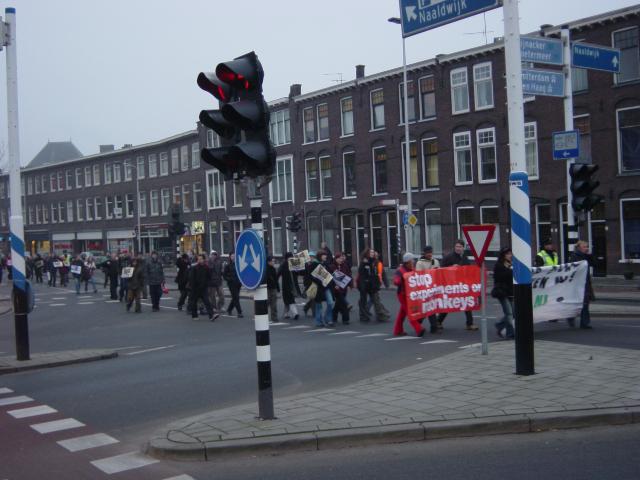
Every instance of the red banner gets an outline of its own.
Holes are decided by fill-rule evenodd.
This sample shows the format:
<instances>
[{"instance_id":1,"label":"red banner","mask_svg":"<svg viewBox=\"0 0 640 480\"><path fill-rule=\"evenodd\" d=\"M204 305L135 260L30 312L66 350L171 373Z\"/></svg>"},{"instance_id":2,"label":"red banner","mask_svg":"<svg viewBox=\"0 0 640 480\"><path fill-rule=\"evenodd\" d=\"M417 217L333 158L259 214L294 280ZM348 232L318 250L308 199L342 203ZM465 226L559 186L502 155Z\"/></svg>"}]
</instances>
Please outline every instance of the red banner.
<instances>
[{"instance_id":1,"label":"red banner","mask_svg":"<svg viewBox=\"0 0 640 480\"><path fill-rule=\"evenodd\" d=\"M411 319L418 320L437 313L470 311L480 309L481 293L480 268L475 265L467 265L427 270L406 272L403 276L407 302L408 314Z\"/></svg>"}]
</instances>

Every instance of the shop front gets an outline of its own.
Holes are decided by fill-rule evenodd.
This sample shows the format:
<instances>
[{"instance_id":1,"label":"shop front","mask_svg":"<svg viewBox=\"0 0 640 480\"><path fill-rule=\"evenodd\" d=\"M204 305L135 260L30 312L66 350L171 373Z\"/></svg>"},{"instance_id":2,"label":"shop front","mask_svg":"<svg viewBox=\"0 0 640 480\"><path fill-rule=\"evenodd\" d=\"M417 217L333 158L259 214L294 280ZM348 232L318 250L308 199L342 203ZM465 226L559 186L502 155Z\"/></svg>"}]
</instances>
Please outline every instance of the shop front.
<instances>
[{"instance_id":1,"label":"shop front","mask_svg":"<svg viewBox=\"0 0 640 480\"><path fill-rule=\"evenodd\" d=\"M186 224L185 234L180 239L180 247L182 253L187 253L192 251L196 254L204 252L204 245L205 223L204 221L194 221L190 224Z\"/></svg>"},{"instance_id":2,"label":"shop front","mask_svg":"<svg viewBox=\"0 0 640 480\"><path fill-rule=\"evenodd\" d=\"M102 233L101 231L88 231L86 232L81 232L77 233L77 251L82 252L88 252L94 255L103 255L106 251Z\"/></svg>"},{"instance_id":3,"label":"shop front","mask_svg":"<svg viewBox=\"0 0 640 480\"><path fill-rule=\"evenodd\" d=\"M31 256L35 256L37 254L43 255L51 253L51 245L49 232L45 230L25 230L25 249L31 252Z\"/></svg>"},{"instance_id":4,"label":"shop front","mask_svg":"<svg viewBox=\"0 0 640 480\"><path fill-rule=\"evenodd\" d=\"M75 253L73 247L74 241L76 237L75 233L62 233L58 234L52 234L52 248L53 254L59 256L66 252L71 254Z\"/></svg>"},{"instance_id":5,"label":"shop front","mask_svg":"<svg viewBox=\"0 0 640 480\"><path fill-rule=\"evenodd\" d=\"M107 231L108 250L112 253L132 254L134 251L135 230L117 230L115 231Z\"/></svg>"},{"instance_id":6,"label":"shop front","mask_svg":"<svg viewBox=\"0 0 640 480\"><path fill-rule=\"evenodd\" d=\"M165 222L161 224L145 224L141 225L141 239L142 253L147 254L153 251L171 253L172 251L170 241L168 237L168 226Z\"/></svg>"}]
</instances>

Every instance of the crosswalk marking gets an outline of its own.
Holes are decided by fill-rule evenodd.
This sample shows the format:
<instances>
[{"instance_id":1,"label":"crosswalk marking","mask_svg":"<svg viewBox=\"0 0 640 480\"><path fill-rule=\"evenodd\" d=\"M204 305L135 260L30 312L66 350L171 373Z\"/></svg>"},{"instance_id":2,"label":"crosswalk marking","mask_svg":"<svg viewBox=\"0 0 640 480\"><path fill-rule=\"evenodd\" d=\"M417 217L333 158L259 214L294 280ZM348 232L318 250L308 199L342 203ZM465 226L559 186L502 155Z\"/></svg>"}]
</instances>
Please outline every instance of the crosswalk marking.
<instances>
[{"instance_id":1,"label":"crosswalk marking","mask_svg":"<svg viewBox=\"0 0 640 480\"><path fill-rule=\"evenodd\" d=\"M354 338L368 338L377 337L388 336L388 334L382 333L371 333L373 334L369 334L361 335Z\"/></svg>"},{"instance_id":2,"label":"crosswalk marking","mask_svg":"<svg viewBox=\"0 0 640 480\"><path fill-rule=\"evenodd\" d=\"M295 326L284 328L284 330L304 329L306 329L310 328L306 325L299 325Z\"/></svg>"},{"instance_id":3,"label":"crosswalk marking","mask_svg":"<svg viewBox=\"0 0 640 480\"><path fill-rule=\"evenodd\" d=\"M108 435L101 433L78 437L56 442L61 446L71 452L75 452L89 449L112 444L118 443L118 440Z\"/></svg>"},{"instance_id":4,"label":"crosswalk marking","mask_svg":"<svg viewBox=\"0 0 640 480\"><path fill-rule=\"evenodd\" d=\"M475 344L464 345L466 346L457 347L460 349L465 349L479 347L483 344L479 343L473 343Z\"/></svg>"},{"instance_id":5,"label":"crosswalk marking","mask_svg":"<svg viewBox=\"0 0 640 480\"><path fill-rule=\"evenodd\" d=\"M119 300L106 300L105 303L119 303Z\"/></svg>"},{"instance_id":6,"label":"crosswalk marking","mask_svg":"<svg viewBox=\"0 0 640 480\"><path fill-rule=\"evenodd\" d=\"M92 305L95 303L93 302L79 302L76 304L81 305Z\"/></svg>"},{"instance_id":7,"label":"crosswalk marking","mask_svg":"<svg viewBox=\"0 0 640 480\"><path fill-rule=\"evenodd\" d=\"M353 331L348 331L349 330L345 331L337 332L329 334L330 335L351 335L360 333L361 332Z\"/></svg>"},{"instance_id":8,"label":"crosswalk marking","mask_svg":"<svg viewBox=\"0 0 640 480\"><path fill-rule=\"evenodd\" d=\"M13 390L10 389L5 387L1 387L3 388L0 388L0 394L4 394L13 393Z\"/></svg>"},{"instance_id":9,"label":"crosswalk marking","mask_svg":"<svg viewBox=\"0 0 640 480\"><path fill-rule=\"evenodd\" d=\"M441 339L437 340L434 340L420 343L423 345L430 344L438 344L453 343L457 343L457 341L453 340L448 340Z\"/></svg>"},{"instance_id":10,"label":"crosswalk marking","mask_svg":"<svg viewBox=\"0 0 640 480\"><path fill-rule=\"evenodd\" d=\"M89 462L100 470L107 474L112 474L134 469L142 467L159 462L159 460L147 457L138 452L130 452L128 453Z\"/></svg>"},{"instance_id":11,"label":"crosswalk marking","mask_svg":"<svg viewBox=\"0 0 640 480\"><path fill-rule=\"evenodd\" d=\"M50 306L54 307L61 306L66 306L66 304L64 303L53 303L48 306Z\"/></svg>"},{"instance_id":12,"label":"crosswalk marking","mask_svg":"<svg viewBox=\"0 0 640 480\"><path fill-rule=\"evenodd\" d=\"M129 352L125 354L130 356L161 350L171 348L176 346L176 344L172 344L174 345L163 346L151 348L139 351Z\"/></svg>"},{"instance_id":13,"label":"crosswalk marking","mask_svg":"<svg viewBox=\"0 0 640 480\"><path fill-rule=\"evenodd\" d=\"M289 325L289 323L283 322L275 322L268 324L271 326L282 326Z\"/></svg>"},{"instance_id":14,"label":"crosswalk marking","mask_svg":"<svg viewBox=\"0 0 640 480\"><path fill-rule=\"evenodd\" d=\"M7 413L17 419L30 417L48 414L52 413L56 413L58 411L51 407L44 405L32 407L8 411Z\"/></svg>"},{"instance_id":15,"label":"crosswalk marking","mask_svg":"<svg viewBox=\"0 0 640 480\"><path fill-rule=\"evenodd\" d=\"M0 400L0 406L14 405L15 404L24 403L33 401L34 400L30 397L26 396L17 396L13 397L9 397L1 399Z\"/></svg>"},{"instance_id":16,"label":"crosswalk marking","mask_svg":"<svg viewBox=\"0 0 640 480\"><path fill-rule=\"evenodd\" d=\"M79 299L91 299L94 297L90 295L86 295L77 297Z\"/></svg>"},{"instance_id":17,"label":"crosswalk marking","mask_svg":"<svg viewBox=\"0 0 640 480\"><path fill-rule=\"evenodd\" d=\"M42 434L77 428L86 426L84 424L72 418L63 419L31 425L31 428Z\"/></svg>"},{"instance_id":18,"label":"crosswalk marking","mask_svg":"<svg viewBox=\"0 0 640 480\"><path fill-rule=\"evenodd\" d=\"M51 300L66 300L67 297L52 297Z\"/></svg>"},{"instance_id":19,"label":"crosswalk marking","mask_svg":"<svg viewBox=\"0 0 640 480\"><path fill-rule=\"evenodd\" d=\"M312 328L314 329L307 330L303 333L307 333L326 332L333 332L334 330L330 328Z\"/></svg>"},{"instance_id":20,"label":"crosswalk marking","mask_svg":"<svg viewBox=\"0 0 640 480\"><path fill-rule=\"evenodd\" d=\"M416 340L420 338L421 337L407 336L397 336L399 337L394 337L385 339L385 341L395 341L412 340Z\"/></svg>"},{"instance_id":21,"label":"crosswalk marking","mask_svg":"<svg viewBox=\"0 0 640 480\"><path fill-rule=\"evenodd\" d=\"M165 480L195 480L194 478L189 475L185 474L181 475L180 475L164 479Z\"/></svg>"}]
</instances>

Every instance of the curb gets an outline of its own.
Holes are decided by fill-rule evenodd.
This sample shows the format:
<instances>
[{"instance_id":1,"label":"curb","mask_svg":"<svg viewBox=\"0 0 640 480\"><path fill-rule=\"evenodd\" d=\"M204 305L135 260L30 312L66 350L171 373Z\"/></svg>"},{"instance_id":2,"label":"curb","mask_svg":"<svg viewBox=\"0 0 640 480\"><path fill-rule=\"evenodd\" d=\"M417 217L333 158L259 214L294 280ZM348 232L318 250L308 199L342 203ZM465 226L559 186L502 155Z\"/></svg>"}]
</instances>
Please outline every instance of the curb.
<instances>
[{"instance_id":1,"label":"curb","mask_svg":"<svg viewBox=\"0 0 640 480\"><path fill-rule=\"evenodd\" d=\"M179 443L168 440L166 436L152 438L144 448L144 453L159 459L209 461L223 457L246 455L271 455L302 451L310 451L340 449L352 447L425 441L438 439L539 432L552 430L571 429L613 425L622 425L640 423L640 405L635 406L594 409L475 418L446 421L419 422L391 425L329 430L246 438L233 440L205 442L189 437L192 443Z\"/></svg>"},{"instance_id":2,"label":"curb","mask_svg":"<svg viewBox=\"0 0 640 480\"><path fill-rule=\"evenodd\" d=\"M0 375L8 374L26 371L49 368L74 364L86 363L101 360L112 359L118 357L118 352L112 352L88 356L62 360L54 360L44 363L35 363L16 366L0 366ZM26 362L38 362L32 358L31 360L27 360Z\"/></svg>"}]
</instances>

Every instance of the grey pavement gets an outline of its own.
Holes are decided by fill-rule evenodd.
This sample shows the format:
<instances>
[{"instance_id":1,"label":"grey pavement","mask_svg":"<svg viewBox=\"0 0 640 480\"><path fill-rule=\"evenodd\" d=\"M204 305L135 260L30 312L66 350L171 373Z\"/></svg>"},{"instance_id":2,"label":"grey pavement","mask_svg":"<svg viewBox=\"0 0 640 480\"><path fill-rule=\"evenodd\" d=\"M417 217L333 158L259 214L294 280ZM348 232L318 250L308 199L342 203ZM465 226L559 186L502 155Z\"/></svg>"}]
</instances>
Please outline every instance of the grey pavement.
<instances>
[{"instance_id":1,"label":"grey pavement","mask_svg":"<svg viewBox=\"0 0 640 480\"><path fill-rule=\"evenodd\" d=\"M16 361L16 356L0 356L0 375L22 371L53 367L114 358L118 356L118 352L107 349L81 349L64 351L39 353L31 353L29 360Z\"/></svg>"},{"instance_id":2,"label":"grey pavement","mask_svg":"<svg viewBox=\"0 0 640 480\"><path fill-rule=\"evenodd\" d=\"M468 348L439 358L340 388L282 398L278 397L275 384L275 420L257 419L258 405L251 404L223 409L175 422L155 434L147 446L147 454L165 458L210 460L225 454L269 454L300 450L318 450L376 443L392 443L448 437L524 432L610 424L639 423L640 416L640 351L634 350L586 346L555 342L537 341L535 345L536 375L515 376L514 342L491 343L488 356L482 356L478 347Z\"/></svg>"}]
</instances>

